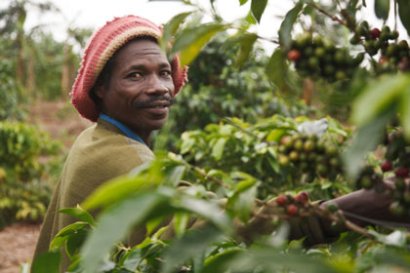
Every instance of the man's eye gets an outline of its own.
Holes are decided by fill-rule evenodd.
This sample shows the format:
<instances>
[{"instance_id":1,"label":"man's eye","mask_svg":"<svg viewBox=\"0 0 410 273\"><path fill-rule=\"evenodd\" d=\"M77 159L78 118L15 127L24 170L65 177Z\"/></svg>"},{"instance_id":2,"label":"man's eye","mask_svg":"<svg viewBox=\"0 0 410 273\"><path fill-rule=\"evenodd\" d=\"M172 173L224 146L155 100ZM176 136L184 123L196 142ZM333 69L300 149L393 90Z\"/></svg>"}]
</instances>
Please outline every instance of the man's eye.
<instances>
[{"instance_id":1,"label":"man's eye","mask_svg":"<svg viewBox=\"0 0 410 273\"><path fill-rule=\"evenodd\" d=\"M130 78L138 80L138 79L142 79L143 78L143 74L139 72L132 72L134 73L130 73L129 76Z\"/></svg>"},{"instance_id":2,"label":"man's eye","mask_svg":"<svg viewBox=\"0 0 410 273\"><path fill-rule=\"evenodd\" d=\"M171 76L171 71L165 70L163 71L161 71L161 76L163 77L170 78Z\"/></svg>"}]
</instances>

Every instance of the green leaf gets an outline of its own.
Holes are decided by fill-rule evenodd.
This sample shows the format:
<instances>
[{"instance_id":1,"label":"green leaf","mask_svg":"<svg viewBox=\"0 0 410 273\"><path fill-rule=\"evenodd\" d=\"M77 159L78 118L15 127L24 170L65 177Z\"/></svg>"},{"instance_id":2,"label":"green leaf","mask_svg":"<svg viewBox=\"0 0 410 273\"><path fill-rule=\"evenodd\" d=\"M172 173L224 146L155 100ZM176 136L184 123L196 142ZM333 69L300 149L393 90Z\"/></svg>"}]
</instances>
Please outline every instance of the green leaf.
<instances>
[{"instance_id":1,"label":"green leaf","mask_svg":"<svg viewBox=\"0 0 410 273\"><path fill-rule=\"evenodd\" d=\"M153 188L157 186L163 182L163 178L160 170L159 161L154 162L150 165L141 166L141 172L150 167L148 170L149 173L141 174L137 176L122 176L109 181L105 183L99 187L83 202L81 206L85 209L89 210L94 208L107 206L112 204L119 200L121 200L132 194L149 188Z\"/></svg>"},{"instance_id":2,"label":"green leaf","mask_svg":"<svg viewBox=\"0 0 410 273\"><path fill-rule=\"evenodd\" d=\"M77 233L73 234L67 238L66 245L66 252L70 258L70 259L74 257L74 255L78 254L80 250L80 249L87 237L88 233L88 231L83 229L84 230L79 230Z\"/></svg>"},{"instance_id":3,"label":"green leaf","mask_svg":"<svg viewBox=\"0 0 410 273\"><path fill-rule=\"evenodd\" d=\"M190 217L189 216L187 213L177 213L174 217L172 223L173 221L173 225L175 232L175 234L178 236L182 236L183 234L186 230L188 226Z\"/></svg>"},{"instance_id":4,"label":"green leaf","mask_svg":"<svg viewBox=\"0 0 410 273\"><path fill-rule=\"evenodd\" d=\"M191 212L202 217L203 218L211 222L218 227L228 233L231 232L231 223L229 219L217 204L210 201L200 200L202 199L196 199L189 196L185 196L178 200L173 200L173 206L188 212Z\"/></svg>"},{"instance_id":5,"label":"green leaf","mask_svg":"<svg viewBox=\"0 0 410 273\"><path fill-rule=\"evenodd\" d=\"M375 0L375 4L374 9L375 7L375 13L377 17L377 18L385 20L387 20L389 14L390 6L390 0Z\"/></svg>"},{"instance_id":6,"label":"green leaf","mask_svg":"<svg viewBox=\"0 0 410 273\"><path fill-rule=\"evenodd\" d=\"M285 254L280 250L273 248L261 247L256 249L250 250L238 255L234 256L230 268L231 272L254 272L255 267L261 272L292 272L315 273L331 273L342 272L331 268L327 263L327 259L316 259L305 253L295 253L291 251ZM288 271L284 271L285 268Z\"/></svg>"},{"instance_id":7,"label":"green leaf","mask_svg":"<svg viewBox=\"0 0 410 273\"><path fill-rule=\"evenodd\" d=\"M90 234L83 246L81 250L81 256L83 257L82 264L85 272L93 273L97 273L103 260L109 253L111 248L117 243L124 239L134 225L143 224L150 216L152 219L160 216L153 212L156 208L161 207L166 204L167 199L155 192L146 192L129 199L124 200L113 207L101 213L96 227Z\"/></svg>"},{"instance_id":8,"label":"green leaf","mask_svg":"<svg viewBox=\"0 0 410 273\"><path fill-rule=\"evenodd\" d=\"M174 44L171 53L174 54L180 51L180 58L182 66L187 65L192 61L193 61L200 51L212 37L226 28L226 26L221 24L213 23L205 24L192 28L188 28L183 30L176 36Z\"/></svg>"},{"instance_id":9,"label":"green leaf","mask_svg":"<svg viewBox=\"0 0 410 273\"><path fill-rule=\"evenodd\" d=\"M252 0L251 5L251 10L253 15L257 21L259 23L262 16L264 12L267 5L268 0Z\"/></svg>"},{"instance_id":10,"label":"green leaf","mask_svg":"<svg viewBox=\"0 0 410 273\"><path fill-rule=\"evenodd\" d=\"M397 0L398 6L398 11L400 19L403 25L407 31L408 35L410 35L410 15L409 17L410 11L410 1L406 0Z\"/></svg>"},{"instance_id":11,"label":"green leaf","mask_svg":"<svg viewBox=\"0 0 410 273\"><path fill-rule=\"evenodd\" d=\"M32 273L46 273L44 272L51 273L59 273L60 256L60 252L47 252L39 255L33 262L32 269Z\"/></svg>"},{"instance_id":12,"label":"green leaf","mask_svg":"<svg viewBox=\"0 0 410 273\"><path fill-rule=\"evenodd\" d=\"M240 42L240 48L238 56L236 60L236 64L234 64L238 67L242 67L249 57L251 52L252 52L253 46L256 41L258 36L256 34L252 33L246 33L248 34L244 34Z\"/></svg>"},{"instance_id":13,"label":"green leaf","mask_svg":"<svg viewBox=\"0 0 410 273\"><path fill-rule=\"evenodd\" d=\"M161 41L162 47L165 48L168 44L168 43L176 33L178 30L180 26L185 20L188 16L192 14L192 12L183 12L173 17L164 25L162 38Z\"/></svg>"},{"instance_id":14,"label":"green leaf","mask_svg":"<svg viewBox=\"0 0 410 273\"><path fill-rule=\"evenodd\" d=\"M393 115L394 113L394 109L393 111L389 111L376 118L372 119L369 123L359 127L354 135L351 143L343 154L343 159L345 166L346 171L348 176L354 179L356 177L363 166L364 160L366 155L371 151L373 151L380 142L383 136L384 131L386 125Z\"/></svg>"},{"instance_id":15,"label":"green leaf","mask_svg":"<svg viewBox=\"0 0 410 273\"><path fill-rule=\"evenodd\" d=\"M289 89L289 88L286 81L288 68L283 51L279 48L274 51L268 63L265 71L268 77L272 82L274 84L281 90L285 90Z\"/></svg>"},{"instance_id":16,"label":"green leaf","mask_svg":"<svg viewBox=\"0 0 410 273\"><path fill-rule=\"evenodd\" d=\"M76 208L69 208L61 209L60 212L71 216L76 218L81 221L85 222L93 226L95 225L95 221L92 215L85 210L81 208L78 204Z\"/></svg>"},{"instance_id":17,"label":"green leaf","mask_svg":"<svg viewBox=\"0 0 410 273\"><path fill-rule=\"evenodd\" d=\"M363 92L354 102L352 109L352 121L357 125L361 126L367 123L392 107L401 99L401 93L405 91L410 84L410 78L408 75L398 74L399 75L383 77L369 85Z\"/></svg>"},{"instance_id":18,"label":"green leaf","mask_svg":"<svg viewBox=\"0 0 410 273\"><path fill-rule=\"evenodd\" d=\"M88 223L86 222L76 222L66 226L60 230L59 231L54 237L50 244L50 249L54 251L55 251L62 247L66 242L70 236L79 232L82 230L88 229L90 227Z\"/></svg>"},{"instance_id":19,"label":"green leaf","mask_svg":"<svg viewBox=\"0 0 410 273\"><path fill-rule=\"evenodd\" d=\"M215 144L212 148L212 155L215 159L219 161L222 157L224 151L224 147L226 143L227 139L225 138L219 138Z\"/></svg>"},{"instance_id":20,"label":"green leaf","mask_svg":"<svg viewBox=\"0 0 410 273\"><path fill-rule=\"evenodd\" d=\"M173 242L168 249L165 254L164 258L165 260L163 270L160 272L167 273L174 272L174 270L181 266L185 262L189 259L202 254L210 245L222 239L222 233L218 230L212 227L208 227L203 229L192 230L187 233L180 239Z\"/></svg>"},{"instance_id":21,"label":"green leaf","mask_svg":"<svg viewBox=\"0 0 410 273\"><path fill-rule=\"evenodd\" d=\"M247 3L249 1L247 0L239 0L241 6Z\"/></svg>"},{"instance_id":22,"label":"green leaf","mask_svg":"<svg viewBox=\"0 0 410 273\"><path fill-rule=\"evenodd\" d=\"M287 51L290 47L292 39L291 37L291 33L293 26L297 19L300 13L304 6L303 2L299 2L286 14L285 18L281 24L280 26L279 33L279 42L282 47Z\"/></svg>"},{"instance_id":23,"label":"green leaf","mask_svg":"<svg viewBox=\"0 0 410 273\"><path fill-rule=\"evenodd\" d=\"M189 152L191 152L190 151L194 145L196 141L188 136L186 138L182 137L182 142L181 146L180 151L181 154L185 154ZM183 135L184 137L184 134Z\"/></svg>"},{"instance_id":24,"label":"green leaf","mask_svg":"<svg viewBox=\"0 0 410 273\"><path fill-rule=\"evenodd\" d=\"M216 255L210 257L205 261L205 265L204 268L199 272L202 273L206 273L225 272L229 267L230 263L232 263L232 261L239 253L243 252L243 250L239 248L231 248L226 250L225 250L221 253L219 253Z\"/></svg>"},{"instance_id":25,"label":"green leaf","mask_svg":"<svg viewBox=\"0 0 410 273\"><path fill-rule=\"evenodd\" d=\"M407 86L406 90L402 93L401 100L400 99L399 109L401 124L403 127L405 135L409 140L410 138L410 86Z\"/></svg>"},{"instance_id":26,"label":"green leaf","mask_svg":"<svg viewBox=\"0 0 410 273\"><path fill-rule=\"evenodd\" d=\"M248 176L249 177L245 178L236 185L235 184L235 189L233 195L228 199L227 208L230 211L236 216L243 221L247 221L249 218L253 207L257 192L257 180L252 177Z\"/></svg>"},{"instance_id":27,"label":"green leaf","mask_svg":"<svg viewBox=\"0 0 410 273\"><path fill-rule=\"evenodd\" d=\"M177 186L181 181L183 177L186 170L186 166L177 166L173 168L171 172L172 173L167 176L167 179L170 185Z\"/></svg>"},{"instance_id":28,"label":"green leaf","mask_svg":"<svg viewBox=\"0 0 410 273\"><path fill-rule=\"evenodd\" d=\"M141 261L142 259L141 249L137 246L134 246L122 259L122 264L123 268L132 272L136 272L137 267Z\"/></svg>"}]
</instances>

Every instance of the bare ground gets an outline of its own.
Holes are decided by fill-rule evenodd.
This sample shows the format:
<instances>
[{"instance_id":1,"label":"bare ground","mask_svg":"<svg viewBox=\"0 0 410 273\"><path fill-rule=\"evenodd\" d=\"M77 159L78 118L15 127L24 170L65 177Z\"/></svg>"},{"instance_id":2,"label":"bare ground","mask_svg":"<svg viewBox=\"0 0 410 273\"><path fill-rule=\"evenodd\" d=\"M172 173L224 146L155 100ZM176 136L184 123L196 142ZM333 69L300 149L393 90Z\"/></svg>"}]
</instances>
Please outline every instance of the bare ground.
<instances>
[{"instance_id":1,"label":"bare ground","mask_svg":"<svg viewBox=\"0 0 410 273\"><path fill-rule=\"evenodd\" d=\"M28 119L30 123L35 125L43 130L48 132L52 138L62 142L67 149L72 143L77 135L86 127L91 124L80 117L69 103L65 101L47 102L39 101L31 105L29 111ZM16 223L0 231L0 273L16 273L20 272L21 265L31 261L32 257L38 237L41 225L39 224Z\"/></svg>"},{"instance_id":2,"label":"bare ground","mask_svg":"<svg viewBox=\"0 0 410 273\"><path fill-rule=\"evenodd\" d=\"M31 260L40 229L40 224L24 224L20 223L18 224L14 224L5 228L5 229L0 232L0 273L16 273L20 272L20 264L31 262Z\"/></svg>"}]
</instances>

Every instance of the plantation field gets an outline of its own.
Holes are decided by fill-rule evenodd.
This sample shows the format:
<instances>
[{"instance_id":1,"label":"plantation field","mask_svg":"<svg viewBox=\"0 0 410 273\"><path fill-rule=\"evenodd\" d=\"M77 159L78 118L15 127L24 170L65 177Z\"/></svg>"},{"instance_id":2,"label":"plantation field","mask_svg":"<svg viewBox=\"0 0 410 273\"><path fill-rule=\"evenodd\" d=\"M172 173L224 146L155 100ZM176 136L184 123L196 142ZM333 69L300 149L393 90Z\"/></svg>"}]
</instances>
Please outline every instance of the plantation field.
<instances>
[{"instance_id":1,"label":"plantation field","mask_svg":"<svg viewBox=\"0 0 410 273\"><path fill-rule=\"evenodd\" d=\"M51 138L60 141L64 143L64 148L68 149L77 134L87 126L87 122L79 117L68 102L60 100L61 101L38 101L30 106L28 117L31 123L50 134ZM20 267L22 263L30 262L33 254L40 230L41 224L37 223L17 223L9 226L0 231L0 273L15 273L20 272Z\"/></svg>"}]
</instances>

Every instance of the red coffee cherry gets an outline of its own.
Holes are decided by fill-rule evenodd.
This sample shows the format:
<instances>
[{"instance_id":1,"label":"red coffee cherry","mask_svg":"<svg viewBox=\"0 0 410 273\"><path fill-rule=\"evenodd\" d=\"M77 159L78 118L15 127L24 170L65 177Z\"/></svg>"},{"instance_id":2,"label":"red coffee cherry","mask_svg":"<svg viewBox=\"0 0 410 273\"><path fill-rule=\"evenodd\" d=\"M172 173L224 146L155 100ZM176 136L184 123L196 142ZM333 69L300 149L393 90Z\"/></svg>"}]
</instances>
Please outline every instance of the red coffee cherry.
<instances>
[{"instance_id":1,"label":"red coffee cherry","mask_svg":"<svg viewBox=\"0 0 410 273\"><path fill-rule=\"evenodd\" d=\"M277 205L281 206L285 206L286 205L288 200L286 196L284 195L279 195L275 200L277 204Z\"/></svg>"},{"instance_id":2,"label":"red coffee cherry","mask_svg":"<svg viewBox=\"0 0 410 273\"><path fill-rule=\"evenodd\" d=\"M388 160L387 160L383 162L382 163L380 166L383 172L387 172L392 170L393 168L392 162Z\"/></svg>"},{"instance_id":3,"label":"red coffee cherry","mask_svg":"<svg viewBox=\"0 0 410 273\"><path fill-rule=\"evenodd\" d=\"M296 205L292 204L291 204L287 206L286 211L289 216L294 216L298 214L298 207Z\"/></svg>"},{"instance_id":4,"label":"red coffee cherry","mask_svg":"<svg viewBox=\"0 0 410 273\"><path fill-rule=\"evenodd\" d=\"M399 167L395 169L395 175L398 177L405 178L409 176L409 169L405 167Z\"/></svg>"},{"instance_id":5,"label":"red coffee cherry","mask_svg":"<svg viewBox=\"0 0 410 273\"><path fill-rule=\"evenodd\" d=\"M290 61L298 61L300 59L301 55L300 51L295 49L293 49L288 52L287 56Z\"/></svg>"},{"instance_id":6,"label":"red coffee cherry","mask_svg":"<svg viewBox=\"0 0 410 273\"><path fill-rule=\"evenodd\" d=\"M373 28L370 32L370 36L374 39L375 39L379 38L381 33L380 29L376 28Z\"/></svg>"},{"instance_id":7,"label":"red coffee cherry","mask_svg":"<svg viewBox=\"0 0 410 273\"><path fill-rule=\"evenodd\" d=\"M304 192L302 192L298 193L295 197L295 200L300 203L302 204L306 204L308 202L309 198L308 193Z\"/></svg>"}]
</instances>

